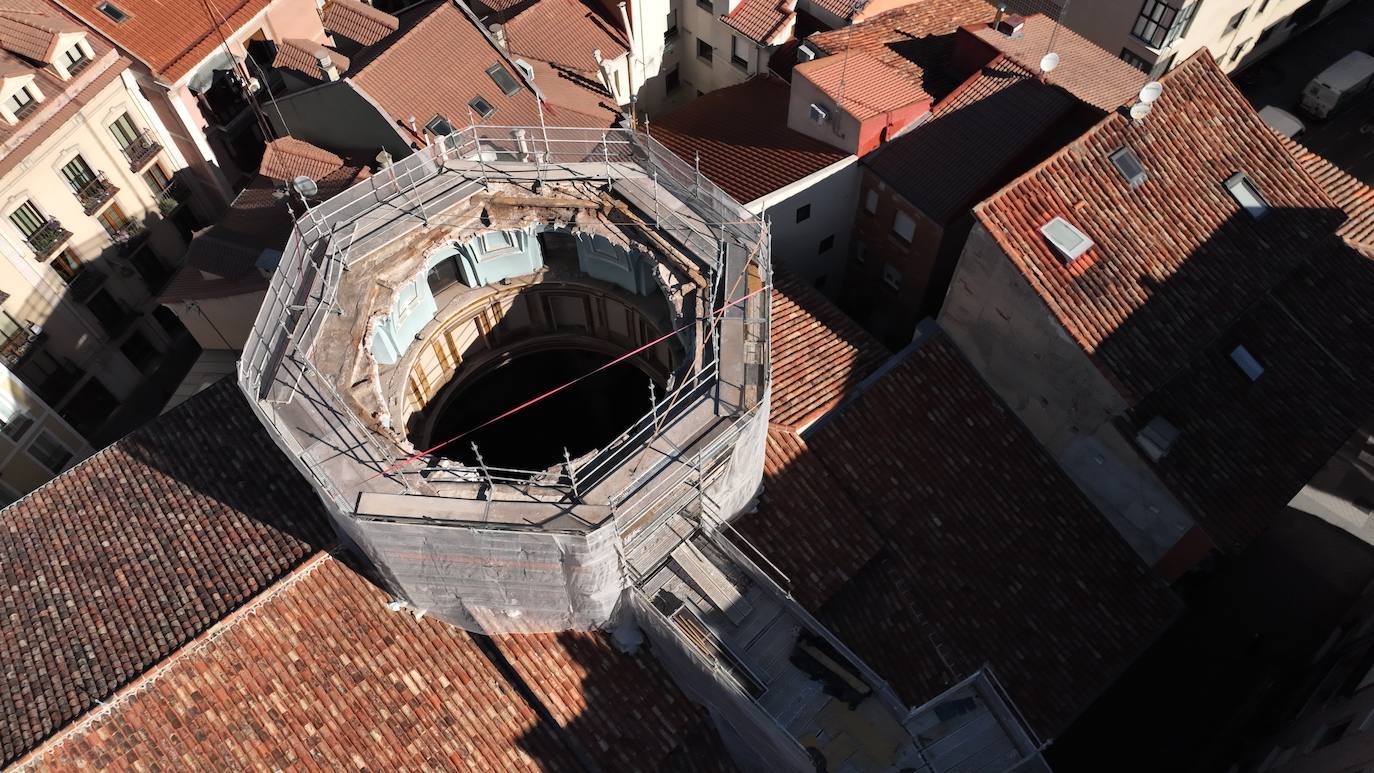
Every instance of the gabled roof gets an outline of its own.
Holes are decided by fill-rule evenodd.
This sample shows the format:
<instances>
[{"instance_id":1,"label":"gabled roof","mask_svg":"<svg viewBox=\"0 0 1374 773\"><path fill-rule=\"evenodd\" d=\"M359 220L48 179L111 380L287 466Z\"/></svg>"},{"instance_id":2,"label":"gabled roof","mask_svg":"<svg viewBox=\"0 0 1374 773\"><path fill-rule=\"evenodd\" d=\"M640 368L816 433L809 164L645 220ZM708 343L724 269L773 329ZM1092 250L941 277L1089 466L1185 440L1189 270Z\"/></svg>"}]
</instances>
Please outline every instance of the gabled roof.
<instances>
[{"instance_id":1,"label":"gabled roof","mask_svg":"<svg viewBox=\"0 0 1374 773\"><path fill-rule=\"evenodd\" d=\"M891 354L886 348L814 288L782 269L774 271L771 307L772 318L770 339L772 388L769 419L773 423L799 431L833 407L861 381L875 371Z\"/></svg>"},{"instance_id":2,"label":"gabled roof","mask_svg":"<svg viewBox=\"0 0 1374 773\"><path fill-rule=\"evenodd\" d=\"M324 28L329 31L365 46L374 45L399 29L399 20L394 16L359 0L327 0L324 6L322 19Z\"/></svg>"},{"instance_id":3,"label":"gabled roof","mask_svg":"<svg viewBox=\"0 0 1374 773\"><path fill-rule=\"evenodd\" d=\"M1044 84L1033 73L1000 56L932 109L930 118L906 134L895 139L864 159L864 163L896 192L936 222L944 223L964 213L994 186L1037 161L1031 150L1043 145L1047 135L1062 127L1078 102L1061 89Z\"/></svg>"},{"instance_id":4,"label":"gabled roof","mask_svg":"<svg viewBox=\"0 0 1374 773\"><path fill-rule=\"evenodd\" d=\"M821 170L847 157L842 151L787 127L789 91L786 82L771 76L757 76L739 84L710 92L651 122L649 129L651 135L690 164L700 155L702 174L738 201L746 204Z\"/></svg>"},{"instance_id":5,"label":"gabled roof","mask_svg":"<svg viewBox=\"0 0 1374 773\"><path fill-rule=\"evenodd\" d=\"M299 38L289 38L277 42L277 53L271 65L277 68L287 68L292 69L308 77L319 80L322 76L319 64L321 57L327 57L340 72L346 71L350 63L347 57L321 43Z\"/></svg>"},{"instance_id":6,"label":"gabled roof","mask_svg":"<svg viewBox=\"0 0 1374 773\"><path fill-rule=\"evenodd\" d=\"M198 2L165 2L161 0L109 0L128 17L121 22L116 22L96 9L96 3L63 1L64 7L150 68L154 74L169 82L178 80L224 45L219 32L231 37L270 4L273 0L202 0Z\"/></svg>"},{"instance_id":7,"label":"gabled roof","mask_svg":"<svg viewBox=\"0 0 1374 773\"><path fill-rule=\"evenodd\" d=\"M1045 76L1047 82L1061 87L1079 99L1102 110L1112 110L1133 99L1148 78L1145 74L1068 28L1059 24L1050 16L1036 14L1025 19L1019 36L1011 37L986 24L972 25L970 32L1023 68L1038 74L1042 57L1051 49L1061 57L1058 66Z\"/></svg>"},{"instance_id":8,"label":"gabled roof","mask_svg":"<svg viewBox=\"0 0 1374 773\"><path fill-rule=\"evenodd\" d=\"M504 25L508 49L512 56L538 60L557 67L569 69L586 74L594 81L600 78L593 51L598 49L604 59L614 59L627 53L629 42L622 31L609 24L599 15L577 0L540 0L517 14ZM542 87L541 79L536 78L536 84Z\"/></svg>"},{"instance_id":9,"label":"gabled roof","mask_svg":"<svg viewBox=\"0 0 1374 773\"><path fill-rule=\"evenodd\" d=\"M1140 398L1171 377L1265 294L1305 262L1320 235L1333 233L1345 216L1283 147L1205 52L1194 56L1160 80L1165 88L1148 119L1138 124L1119 112L1110 115L1074 142L975 208L976 216L1066 330L1130 403ZM1086 253L1067 265L1038 230L1057 215L1064 218L1095 242ZM1245 173L1271 208L1269 215L1258 220L1246 213L1223 184L1236 173ZM1133 190L1108 157L1126 145L1139 157L1148 179Z\"/></svg>"},{"instance_id":10,"label":"gabled roof","mask_svg":"<svg viewBox=\"0 0 1374 773\"><path fill-rule=\"evenodd\" d=\"M806 39L810 46L841 60L826 66L842 69L843 53L863 54L889 69L878 69L864 64L871 72L859 85L859 89L908 89L917 88L937 99L943 97L959 83L948 65L956 30L962 26L989 21L996 15L993 5L983 0L924 0L885 12L844 28L815 34ZM846 76L846 82L854 82L854 78ZM886 81L901 80L900 84Z\"/></svg>"},{"instance_id":11,"label":"gabled roof","mask_svg":"<svg viewBox=\"0 0 1374 773\"><path fill-rule=\"evenodd\" d=\"M804 77L857 119L862 120L920 102L929 102L934 98L923 89L923 80L912 73L912 68L898 67L864 51L853 51L841 55L824 57L795 65L793 72Z\"/></svg>"},{"instance_id":12,"label":"gabled roof","mask_svg":"<svg viewBox=\"0 0 1374 773\"><path fill-rule=\"evenodd\" d=\"M79 464L0 513L0 582L6 590L0 603L0 662L5 663L5 678L0 681L0 762L10 762L234 611L333 538L318 497L277 450L234 383L223 381Z\"/></svg>"},{"instance_id":13,"label":"gabled roof","mask_svg":"<svg viewBox=\"0 0 1374 773\"><path fill-rule=\"evenodd\" d=\"M750 40L763 45L774 45L785 41L777 38L792 28L788 25L796 19L795 0L741 0L733 12L724 15L720 18L725 24L743 35Z\"/></svg>"},{"instance_id":14,"label":"gabled roof","mask_svg":"<svg viewBox=\"0 0 1374 773\"><path fill-rule=\"evenodd\" d=\"M834 633L892 684L906 703L919 705L973 670L989 663L1042 738L1060 733L1171 621L1179 606L1170 592L1144 565L946 337L930 324L899 362L805 436L805 448L817 467L828 469L881 540L882 550L820 608L818 615ZM845 535L850 528L843 520L832 527Z\"/></svg>"},{"instance_id":15,"label":"gabled roof","mask_svg":"<svg viewBox=\"0 0 1374 773\"><path fill-rule=\"evenodd\" d=\"M82 32L84 28L44 3L33 0L8 0L0 6L0 49L41 64L51 62L55 55L60 36L65 33Z\"/></svg>"},{"instance_id":16,"label":"gabled roof","mask_svg":"<svg viewBox=\"0 0 1374 773\"><path fill-rule=\"evenodd\" d=\"M461 8L445 0L402 13L402 30L367 52L366 56L355 56L349 79L380 107L405 132L409 133L407 119L413 115L421 127L436 115L442 115L455 126L466 126L470 119L476 123L503 126L532 126L540 124L540 111L535 94L526 87L510 63ZM601 115L579 112L576 106L566 106L545 102L545 121L552 126L606 127L611 123ZM495 65L503 68L521 87L508 97L486 71ZM496 110L484 119L469 106L471 101L479 97ZM438 55L449 51L455 55Z\"/></svg>"},{"instance_id":17,"label":"gabled roof","mask_svg":"<svg viewBox=\"0 0 1374 773\"><path fill-rule=\"evenodd\" d=\"M1348 217L1337 233L1352 245L1368 252L1374 250L1374 189L1335 166L1322 156L1289 138L1275 132L1279 141Z\"/></svg>"}]
</instances>

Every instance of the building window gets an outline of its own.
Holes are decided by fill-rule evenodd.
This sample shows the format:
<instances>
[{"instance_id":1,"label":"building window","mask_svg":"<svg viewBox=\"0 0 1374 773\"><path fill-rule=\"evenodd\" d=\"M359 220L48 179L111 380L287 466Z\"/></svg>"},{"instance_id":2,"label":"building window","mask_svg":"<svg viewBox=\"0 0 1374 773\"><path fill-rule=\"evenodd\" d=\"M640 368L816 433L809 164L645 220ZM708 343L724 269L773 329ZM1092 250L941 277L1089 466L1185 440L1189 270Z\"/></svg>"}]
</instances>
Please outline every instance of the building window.
<instances>
[{"instance_id":1,"label":"building window","mask_svg":"<svg viewBox=\"0 0 1374 773\"><path fill-rule=\"evenodd\" d=\"M171 178L165 171L160 164L155 162L144 172L142 176L145 182L154 194L159 194L166 190L171 183Z\"/></svg>"},{"instance_id":2,"label":"building window","mask_svg":"<svg viewBox=\"0 0 1374 773\"><path fill-rule=\"evenodd\" d=\"M60 61L69 74L73 76L79 73L83 70L90 64L91 60L84 50L78 45L74 45L61 54Z\"/></svg>"},{"instance_id":3,"label":"building window","mask_svg":"<svg viewBox=\"0 0 1374 773\"><path fill-rule=\"evenodd\" d=\"M713 3L709 0L696 0L696 4L701 8L706 11L714 14L714 10Z\"/></svg>"},{"instance_id":4,"label":"building window","mask_svg":"<svg viewBox=\"0 0 1374 773\"><path fill-rule=\"evenodd\" d=\"M28 454L53 473L61 473L73 456L73 452L64 445L50 433L45 430L39 433L31 442L28 448Z\"/></svg>"},{"instance_id":5,"label":"building window","mask_svg":"<svg viewBox=\"0 0 1374 773\"><path fill-rule=\"evenodd\" d=\"M23 119L36 110L38 103L28 86L22 86L5 101L4 105L6 110L14 115L17 121Z\"/></svg>"},{"instance_id":6,"label":"building window","mask_svg":"<svg viewBox=\"0 0 1374 773\"><path fill-rule=\"evenodd\" d=\"M834 244L834 235L828 235L819 242L818 249L818 254L825 254L833 248Z\"/></svg>"},{"instance_id":7,"label":"building window","mask_svg":"<svg viewBox=\"0 0 1374 773\"><path fill-rule=\"evenodd\" d=\"M796 219L796 223L801 223L809 219L811 211L811 207L809 203L798 208L795 215Z\"/></svg>"},{"instance_id":8,"label":"building window","mask_svg":"<svg viewBox=\"0 0 1374 773\"><path fill-rule=\"evenodd\" d=\"M731 42L731 63L738 68L747 71L748 67L748 60L742 55L746 53L745 46L741 44L739 38L732 35L730 40Z\"/></svg>"},{"instance_id":9,"label":"building window","mask_svg":"<svg viewBox=\"0 0 1374 773\"><path fill-rule=\"evenodd\" d=\"M21 205L9 216L12 222L27 239L31 238L46 224L47 220L30 200Z\"/></svg>"},{"instance_id":10,"label":"building window","mask_svg":"<svg viewBox=\"0 0 1374 773\"><path fill-rule=\"evenodd\" d=\"M1236 46L1229 59L1230 64L1236 62L1243 54L1247 49L1251 41L1248 39Z\"/></svg>"},{"instance_id":11,"label":"building window","mask_svg":"<svg viewBox=\"0 0 1374 773\"><path fill-rule=\"evenodd\" d=\"M866 263L867 251L867 246L865 242L861 241L855 241L854 260L857 265L863 265Z\"/></svg>"},{"instance_id":12,"label":"building window","mask_svg":"<svg viewBox=\"0 0 1374 773\"><path fill-rule=\"evenodd\" d=\"M1262 0L1260 4L1256 10L1256 16L1264 13L1267 8L1269 4L1269 0Z\"/></svg>"},{"instance_id":13,"label":"building window","mask_svg":"<svg viewBox=\"0 0 1374 773\"><path fill-rule=\"evenodd\" d=\"M1150 62L1129 49L1130 48L1123 48L1120 54L1120 59L1129 65L1143 72L1149 72L1151 66Z\"/></svg>"},{"instance_id":14,"label":"building window","mask_svg":"<svg viewBox=\"0 0 1374 773\"><path fill-rule=\"evenodd\" d=\"M112 237L117 237L131 222L127 216L123 213L117 203L112 203L106 210L99 215L97 219L101 222L107 233Z\"/></svg>"},{"instance_id":15,"label":"building window","mask_svg":"<svg viewBox=\"0 0 1374 773\"><path fill-rule=\"evenodd\" d=\"M1223 34L1231 33L1237 30L1243 22L1249 9L1243 9L1229 19L1225 28Z\"/></svg>"},{"instance_id":16,"label":"building window","mask_svg":"<svg viewBox=\"0 0 1374 773\"><path fill-rule=\"evenodd\" d=\"M914 239L914 220L904 213L898 211L894 218L892 230L893 234L904 243L910 245Z\"/></svg>"},{"instance_id":17,"label":"building window","mask_svg":"<svg viewBox=\"0 0 1374 773\"><path fill-rule=\"evenodd\" d=\"M158 354L157 350L143 333L135 329L120 346L121 353L139 370L145 372L156 362Z\"/></svg>"},{"instance_id":18,"label":"building window","mask_svg":"<svg viewBox=\"0 0 1374 773\"><path fill-rule=\"evenodd\" d=\"M697 56L704 61L711 62L713 57L713 48L705 41L699 38L697 40Z\"/></svg>"},{"instance_id":19,"label":"building window","mask_svg":"<svg viewBox=\"0 0 1374 773\"><path fill-rule=\"evenodd\" d=\"M495 108L490 103L480 96L471 99L468 104L471 109L480 117L484 119L489 117L494 114Z\"/></svg>"},{"instance_id":20,"label":"building window","mask_svg":"<svg viewBox=\"0 0 1374 773\"><path fill-rule=\"evenodd\" d=\"M1160 0L1145 0L1141 10L1131 32L1133 36L1154 48L1163 48L1170 45L1181 36L1185 35L1200 3L1194 3L1182 9Z\"/></svg>"},{"instance_id":21,"label":"building window","mask_svg":"<svg viewBox=\"0 0 1374 773\"><path fill-rule=\"evenodd\" d=\"M95 8L108 18L118 24L123 22L129 17L127 13L110 2L101 2Z\"/></svg>"},{"instance_id":22,"label":"building window","mask_svg":"<svg viewBox=\"0 0 1374 773\"><path fill-rule=\"evenodd\" d=\"M128 114L124 113L114 122L109 127L121 149L127 149L141 138L141 133Z\"/></svg>"},{"instance_id":23,"label":"building window","mask_svg":"<svg viewBox=\"0 0 1374 773\"><path fill-rule=\"evenodd\" d=\"M57 274L63 279L64 283L70 284L80 272L83 264L70 249L64 249L54 258L50 265Z\"/></svg>"},{"instance_id":24,"label":"building window","mask_svg":"<svg viewBox=\"0 0 1374 773\"><path fill-rule=\"evenodd\" d=\"M61 168L61 173L74 191L81 192L97 179L94 173L82 156L78 155Z\"/></svg>"},{"instance_id":25,"label":"building window","mask_svg":"<svg viewBox=\"0 0 1374 773\"><path fill-rule=\"evenodd\" d=\"M890 289L895 291L900 290L902 278L902 273L891 264L885 264L883 270L882 281Z\"/></svg>"},{"instance_id":26,"label":"building window","mask_svg":"<svg viewBox=\"0 0 1374 773\"><path fill-rule=\"evenodd\" d=\"M499 63L493 65L486 69L486 73L501 90L506 96L510 96L518 92L521 88L519 82L506 70Z\"/></svg>"},{"instance_id":27,"label":"building window","mask_svg":"<svg viewBox=\"0 0 1374 773\"><path fill-rule=\"evenodd\" d=\"M878 192L874 189L870 189L866 194L865 199L864 208L867 213L871 215L876 213L878 206Z\"/></svg>"},{"instance_id":28,"label":"building window","mask_svg":"<svg viewBox=\"0 0 1374 773\"><path fill-rule=\"evenodd\" d=\"M0 421L0 433L15 442L21 441L35 423L34 418L22 410L16 409L9 418Z\"/></svg>"},{"instance_id":29,"label":"building window","mask_svg":"<svg viewBox=\"0 0 1374 773\"><path fill-rule=\"evenodd\" d=\"M668 93L672 93L678 90L681 85L679 69L676 65L665 75L665 89Z\"/></svg>"},{"instance_id":30,"label":"building window","mask_svg":"<svg viewBox=\"0 0 1374 773\"><path fill-rule=\"evenodd\" d=\"M676 39L679 33L678 28L676 9L673 9L668 11L667 26L664 35L665 42L671 41Z\"/></svg>"}]
</instances>

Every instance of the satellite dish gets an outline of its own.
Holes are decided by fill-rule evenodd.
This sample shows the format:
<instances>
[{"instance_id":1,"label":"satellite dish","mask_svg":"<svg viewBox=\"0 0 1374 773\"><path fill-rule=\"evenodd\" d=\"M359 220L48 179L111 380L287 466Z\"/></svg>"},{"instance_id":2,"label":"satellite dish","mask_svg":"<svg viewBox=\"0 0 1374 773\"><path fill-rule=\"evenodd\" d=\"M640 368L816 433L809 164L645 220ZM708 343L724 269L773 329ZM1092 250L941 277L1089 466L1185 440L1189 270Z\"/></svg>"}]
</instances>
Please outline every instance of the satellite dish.
<instances>
[{"instance_id":1,"label":"satellite dish","mask_svg":"<svg viewBox=\"0 0 1374 773\"><path fill-rule=\"evenodd\" d=\"M1139 102L1131 106L1129 113L1131 118L1136 121L1142 121L1151 113L1152 109L1151 104L1144 102Z\"/></svg>"},{"instance_id":2,"label":"satellite dish","mask_svg":"<svg viewBox=\"0 0 1374 773\"><path fill-rule=\"evenodd\" d=\"M1156 81L1150 81L1143 86L1139 93L1139 101L1147 105L1151 104L1157 100L1162 93L1163 89L1162 85Z\"/></svg>"},{"instance_id":3,"label":"satellite dish","mask_svg":"<svg viewBox=\"0 0 1374 773\"><path fill-rule=\"evenodd\" d=\"M299 175L292 180L292 187L304 198L312 197L318 194L318 187L314 180L305 175Z\"/></svg>"},{"instance_id":4,"label":"satellite dish","mask_svg":"<svg viewBox=\"0 0 1374 773\"><path fill-rule=\"evenodd\" d=\"M1040 61L1040 71L1046 74L1051 72L1060 64L1060 58L1058 54L1054 52L1049 52L1044 55Z\"/></svg>"}]
</instances>

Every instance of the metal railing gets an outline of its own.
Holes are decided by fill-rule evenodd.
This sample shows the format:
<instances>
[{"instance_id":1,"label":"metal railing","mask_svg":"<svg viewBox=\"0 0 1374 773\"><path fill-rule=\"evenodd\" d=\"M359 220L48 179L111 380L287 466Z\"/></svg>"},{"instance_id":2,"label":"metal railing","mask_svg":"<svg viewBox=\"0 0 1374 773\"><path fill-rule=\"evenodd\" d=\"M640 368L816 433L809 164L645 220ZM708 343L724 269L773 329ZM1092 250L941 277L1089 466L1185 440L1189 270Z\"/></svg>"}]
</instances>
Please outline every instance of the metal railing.
<instances>
[{"instance_id":1,"label":"metal railing","mask_svg":"<svg viewBox=\"0 0 1374 773\"><path fill-rule=\"evenodd\" d=\"M41 261L45 261L72 237L72 233L64 228L57 219L49 219L35 231L25 237L25 241L35 253L36 258Z\"/></svg>"},{"instance_id":2,"label":"metal railing","mask_svg":"<svg viewBox=\"0 0 1374 773\"><path fill-rule=\"evenodd\" d=\"M763 222L643 132L570 128L468 126L377 172L303 215L290 236L239 363L239 382L260 402L281 436L291 435L298 429L276 418L274 406L291 402L309 380L313 402L328 404L327 412L350 432L363 438L373 465L401 484L441 465L420 465L402 472L387 469L404 459L399 447L366 428L328 380L310 373L308 359L323 315L335 310L335 298L343 272L365 257L421 228L445 223L445 211L496 181L526 186L553 181L603 182L632 206L644 224L616 221L616 226L641 227L677 245L719 292L738 280L724 281L720 257L726 245L751 248L745 267L766 282L770 274ZM533 484L527 475L544 476L538 483L582 491L605 477L617 457L658 430L668 407L712 386L719 376L712 356L701 370L653 405L648 413L589 461L557 472L488 469L480 475L491 483ZM335 502L349 500L327 473L306 461L307 468ZM766 321L769 306L766 294L741 311L750 319ZM289 441L291 453L303 453L299 442ZM767 381L766 358L758 378ZM719 350L708 340L704 352Z\"/></svg>"},{"instance_id":3,"label":"metal railing","mask_svg":"<svg viewBox=\"0 0 1374 773\"><path fill-rule=\"evenodd\" d=\"M172 179L166 187L156 193L155 197L160 211L163 215L169 215L183 205L189 197L189 188L179 179Z\"/></svg>"},{"instance_id":4,"label":"metal railing","mask_svg":"<svg viewBox=\"0 0 1374 773\"><path fill-rule=\"evenodd\" d=\"M137 173L143 171L162 149L161 144L154 140L150 130L144 129L137 134L126 144L120 147L129 163L130 171Z\"/></svg>"},{"instance_id":5,"label":"metal railing","mask_svg":"<svg viewBox=\"0 0 1374 773\"><path fill-rule=\"evenodd\" d=\"M91 215L112 198L118 192L118 188L109 181L103 172L96 174L93 178L83 183L72 183L73 193L81 204L85 214Z\"/></svg>"}]
</instances>

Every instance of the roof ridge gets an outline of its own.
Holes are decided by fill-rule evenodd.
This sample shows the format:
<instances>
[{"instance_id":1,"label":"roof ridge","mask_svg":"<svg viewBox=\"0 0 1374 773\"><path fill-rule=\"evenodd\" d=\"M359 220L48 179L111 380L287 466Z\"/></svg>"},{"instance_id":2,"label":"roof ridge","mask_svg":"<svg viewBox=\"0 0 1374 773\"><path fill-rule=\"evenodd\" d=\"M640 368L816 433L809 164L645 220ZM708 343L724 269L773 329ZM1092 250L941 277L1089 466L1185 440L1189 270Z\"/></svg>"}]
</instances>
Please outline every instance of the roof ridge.
<instances>
[{"instance_id":1,"label":"roof ridge","mask_svg":"<svg viewBox=\"0 0 1374 773\"><path fill-rule=\"evenodd\" d=\"M39 763L46 754L60 748L68 738L105 718L108 713L154 684L159 678L186 658L191 657L258 611L261 606L270 602L330 561L337 560L335 553L340 547L336 546L318 552L298 565L253 597L122 687L107 699L64 726L38 746L14 762L9 770L18 771L28 770Z\"/></svg>"}]
</instances>

